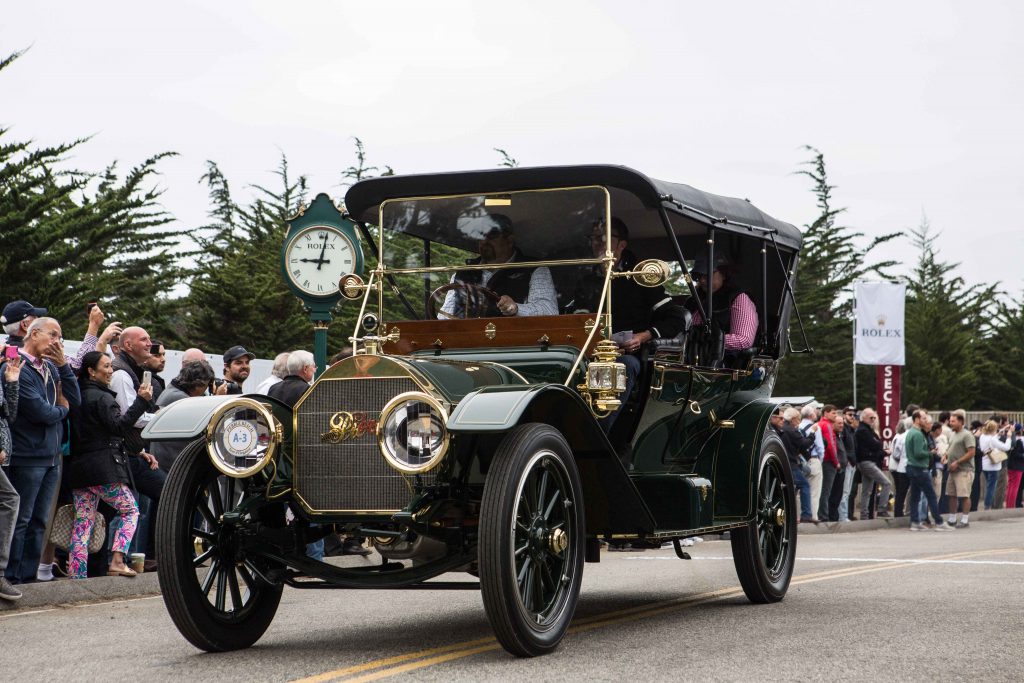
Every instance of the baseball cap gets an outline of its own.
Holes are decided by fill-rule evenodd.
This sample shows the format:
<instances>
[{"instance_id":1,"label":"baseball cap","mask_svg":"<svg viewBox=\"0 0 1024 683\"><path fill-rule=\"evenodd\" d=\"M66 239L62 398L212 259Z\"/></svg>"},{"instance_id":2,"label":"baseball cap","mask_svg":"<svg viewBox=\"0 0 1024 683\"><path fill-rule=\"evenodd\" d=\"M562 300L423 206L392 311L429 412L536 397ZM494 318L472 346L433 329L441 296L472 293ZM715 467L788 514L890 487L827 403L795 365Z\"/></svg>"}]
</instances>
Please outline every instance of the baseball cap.
<instances>
[{"instance_id":1,"label":"baseball cap","mask_svg":"<svg viewBox=\"0 0 1024 683\"><path fill-rule=\"evenodd\" d=\"M255 354L248 352L242 345L235 345L223 353L223 360L226 365L229 364L235 360L244 356L251 360L255 358Z\"/></svg>"},{"instance_id":2,"label":"baseball cap","mask_svg":"<svg viewBox=\"0 0 1024 683\"><path fill-rule=\"evenodd\" d=\"M48 311L44 308L35 307L27 301L22 300L18 300L9 303L4 307L2 315L0 318L0 324L4 325L19 322L30 316L39 317L46 316Z\"/></svg>"}]
</instances>

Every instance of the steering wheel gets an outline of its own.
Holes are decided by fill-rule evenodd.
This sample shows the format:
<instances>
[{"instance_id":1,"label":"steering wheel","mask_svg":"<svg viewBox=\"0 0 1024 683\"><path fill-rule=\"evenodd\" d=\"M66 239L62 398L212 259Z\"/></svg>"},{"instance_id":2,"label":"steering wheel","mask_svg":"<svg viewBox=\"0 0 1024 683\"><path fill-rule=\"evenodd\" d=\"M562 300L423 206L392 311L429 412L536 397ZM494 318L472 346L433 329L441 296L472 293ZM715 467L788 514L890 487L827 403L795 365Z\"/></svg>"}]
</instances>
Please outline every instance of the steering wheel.
<instances>
[{"instance_id":1,"label":"steering wheel","mask_svg":"<svg viewBox=\"0 0 1024 683\"><path fill-rule=\"evenodd\" d=\"M477 284L456 281L440 286L431 293L427 305L427 313L428 319L435 319L439 316L446 319L459 319L460 316L440 310L449 291L461 290L463 299L465 303L461 318L477 318L484 317L487 311L488 303L496 303L500 299L499 295L492 290Z\"/></svg>"}]
</instances>

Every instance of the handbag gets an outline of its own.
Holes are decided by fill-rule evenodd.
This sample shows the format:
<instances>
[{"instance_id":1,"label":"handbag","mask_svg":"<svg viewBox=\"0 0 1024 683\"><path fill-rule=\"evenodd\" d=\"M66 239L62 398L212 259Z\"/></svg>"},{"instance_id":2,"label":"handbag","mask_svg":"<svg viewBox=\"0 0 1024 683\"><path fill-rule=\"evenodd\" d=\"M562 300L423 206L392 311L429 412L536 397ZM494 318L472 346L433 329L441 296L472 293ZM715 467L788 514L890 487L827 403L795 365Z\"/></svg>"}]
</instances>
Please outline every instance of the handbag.
<instances>
[{"instance_id":1,"label":"handbag","mask_svg":"<svg viewBox=\"0 0 1024 683\"><path fill-rule=\"evenodd\" d=\"M990 461L994 464L999 464L1006 460L1008 456L1007 452L997 448L991 448L986 454L989 458Z\"/></svg>"},{"instance_id":2,"label":"handbag","mask_svg":"<svg viewBox=\"0 0 1024 683\"><path fill-rule=\"evenodd\" d=\"M808 460L802 455L800 455L800 467L801 471L805 477L809 477L811 474L811 469Z\"/></svg>"},{"instance_id":3,"label":"handbag","mask_svg":"<svg viewBox=\"0 0 1024 683\"><path fill-rule=\"evenodd\" d=\"M70 549L72 533L75 520L75 510L73 504L65 504L56 510L51 526L48 540L57 547L66 551ZM106 540L106 519L97 512L95 516L88 544L88 550L89 554L96 553L103 548Z\"/></svg>"}]
</instances>

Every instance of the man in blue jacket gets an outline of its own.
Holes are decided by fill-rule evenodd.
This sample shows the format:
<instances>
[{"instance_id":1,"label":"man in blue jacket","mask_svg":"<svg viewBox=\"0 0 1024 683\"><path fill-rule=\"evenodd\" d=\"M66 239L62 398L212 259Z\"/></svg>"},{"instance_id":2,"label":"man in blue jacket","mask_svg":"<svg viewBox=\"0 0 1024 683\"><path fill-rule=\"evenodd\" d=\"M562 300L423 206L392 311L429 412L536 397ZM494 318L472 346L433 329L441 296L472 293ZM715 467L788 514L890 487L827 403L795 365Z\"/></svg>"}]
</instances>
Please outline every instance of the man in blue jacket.
<instances>
[{"instance_id":1,"label":"man in blue jacket","mask_svg":"<svg viewBox=\"0 0 1024 683\"><path fill-rule=\"evenodd\" d=\"M35 580L53 498L59 485L62 429L71 406L78 407L81 402L77 381L64 353L61 327L54 318L41 317L33 321L26 334L21 355L24 360L20 381L19 408L17 418L11 426L14 447L8 477L21 498L6 576L13 584Z\"/></svg>"}]
</instances>

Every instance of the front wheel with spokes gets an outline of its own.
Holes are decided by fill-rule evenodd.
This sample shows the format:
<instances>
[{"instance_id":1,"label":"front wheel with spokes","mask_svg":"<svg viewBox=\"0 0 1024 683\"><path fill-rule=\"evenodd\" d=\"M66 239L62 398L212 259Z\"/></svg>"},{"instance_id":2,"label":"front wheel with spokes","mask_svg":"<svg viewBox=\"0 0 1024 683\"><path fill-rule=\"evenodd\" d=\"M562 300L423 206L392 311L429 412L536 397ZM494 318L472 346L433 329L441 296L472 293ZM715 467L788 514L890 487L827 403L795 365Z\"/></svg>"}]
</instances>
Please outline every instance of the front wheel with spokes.
<instances>
[{"instance_id":1,"label":"front wheel with spokes","mask_svg":"<svg viewBox=\"0 0 1024 683\"><path fill-rule=\"evenodd\" d=\"M794 485L789 463L782 443L778 436L769 432L763 440L756 481L754 517L746 527L733 532L731 537L734 562L741 585L749 600L756 603L777 602L785 596L793 573L796 553L796 525Z\"/></svg>"},{"instance_id":2,"label":"front wheel with spokes","mask_svg":"<svg viewBox=\"0 0 1024 683\"><path fill-rule=\"evenodd\" d=\"M555 649L569 626L577 603L583 568L584 511L580 479L568 445L560 433L548 425L527 423L516 428L505 437L494 456L485 485L480 518L479 571L485 609L499 642L511 653L520 656L537 656Z\"/></svg>"},{"instance_id":3,"label":"front wheel with spokes","mask_svg":"<svg viewBox=\"0 0 1024 683\"><path fill-rule=\"evenodd\" d=\"M235 528L224 524L224 513L237 507L245 495L244 481L223 476L211 464L203 441L197 440L188 446L176 460L169 474L162 494L156 541L161 567L158 575L164 602L173 621L185 638L201 649L214 652L246 648L256 642L270 625L280 602L283 586L268 584L260 578L261 572L240 550Z\"/></svg>"}]
</instances>

